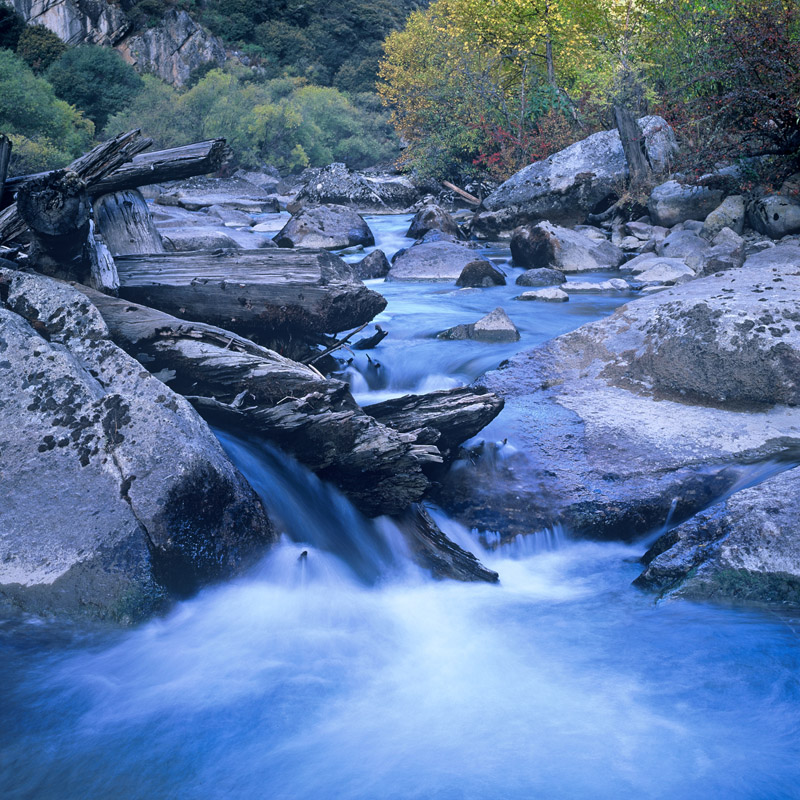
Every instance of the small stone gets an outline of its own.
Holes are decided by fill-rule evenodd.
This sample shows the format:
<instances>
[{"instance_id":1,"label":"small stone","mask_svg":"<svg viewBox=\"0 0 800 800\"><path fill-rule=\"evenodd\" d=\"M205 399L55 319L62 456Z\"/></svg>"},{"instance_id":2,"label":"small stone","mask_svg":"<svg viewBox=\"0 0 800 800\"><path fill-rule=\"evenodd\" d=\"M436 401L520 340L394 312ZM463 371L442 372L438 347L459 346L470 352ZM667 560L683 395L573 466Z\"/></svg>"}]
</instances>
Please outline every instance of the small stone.
<instances>
[{"instance_id":1,"label":"small stone","mask_svg":"<svg viewBox=\"0 0 800 800\"><path fill-rule=\"evenodd\" d=\"M537 290L525 292L520 295L515 299L526 301L555 302L567 302L569 299L569 295L561 289L557 288L545 288Z\"/></svg>"},{"instance_id":2,"label":"small stone","mask_svg":"<svg viewBox=\"0 0 800 800\"><path fill-rule=\"evenodd\" d=\"M481 259L469 262L463 269L455 284L460 287L483 288L494 286L506 285L506 281L504 275L491 262Z\"/></svg>"}]
</instances>

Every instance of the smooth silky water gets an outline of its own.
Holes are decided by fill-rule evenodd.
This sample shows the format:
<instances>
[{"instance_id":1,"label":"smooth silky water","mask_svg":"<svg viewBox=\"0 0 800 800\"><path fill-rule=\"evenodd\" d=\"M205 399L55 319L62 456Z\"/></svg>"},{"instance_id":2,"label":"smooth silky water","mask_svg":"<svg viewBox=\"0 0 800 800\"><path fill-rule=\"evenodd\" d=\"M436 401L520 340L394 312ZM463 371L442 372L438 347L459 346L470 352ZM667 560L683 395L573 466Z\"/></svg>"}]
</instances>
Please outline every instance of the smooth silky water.
<instances>
[{"instance_id":1,"label":"smooth silky water","mask_svg":"<svg viewBox=\"0 0 800 800\"><path fill-rule=\"evenodd\" d=\"M631 587L643 546L569 541L560 531L542 532L492 552L482 552L474 536L433 508L439 526L501 574L500 586L434 581L409 560L401 536L389 520L367 521L332 488L265 444L217 432L226 450L264 498L285 537L247 577L205 591L162 618L130 631L104 631L17 617L0 623L0 798L365 798L764 798L800 798L800 618L682 602L659 602ZM507 267L511 286L463 293L438 285L373 283L390 301L379 321L391 334L369 357L357 351L346 373L361 401L467 382L515 352L608 313L625 298L586 297L558 306L512 301L514 271ZM501 304L523 333L515 346L436 341L430 335L453 324L472 321ZM376 217L369 221L389 253L401 246L408 217ZM503 433L502 416L491 426L495 436Z\"/></svg>"}]
</instances>

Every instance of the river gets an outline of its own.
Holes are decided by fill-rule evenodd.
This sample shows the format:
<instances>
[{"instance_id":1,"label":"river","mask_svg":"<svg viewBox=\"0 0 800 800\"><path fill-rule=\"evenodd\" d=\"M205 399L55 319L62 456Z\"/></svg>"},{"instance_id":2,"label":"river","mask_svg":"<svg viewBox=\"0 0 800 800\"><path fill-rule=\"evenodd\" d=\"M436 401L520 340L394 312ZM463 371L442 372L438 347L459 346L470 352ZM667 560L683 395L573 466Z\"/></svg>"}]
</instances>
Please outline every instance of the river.
<instances>
[{"instance_id":1,"label":"river","mask_svg":"<svg viewBox=\"0 0 800 800\"><path fill-rule=\"evenodd\" d=\"M800 798L800 617L683 602L659 602L631 587L644 547L571 541L560 531L542 532L491 552L483 552L474 535L433 509L441 528L502 575L499 586L434 581L412 563L392 522L364 520L339 493L270 447L217 432L233 459L265 499L285 538L251 573L178 605L169 615L130 631L112 631L25 618L0 621L0 797L9 798L268 798L272 800L584 798ZM588 295L561 305L513 302L515 271L506 265L509 286L459 292L442 285L369 282L390 301L378 321L390 334L371 355L356 351L346 373L360 402L467 382L516 352L607 314L626 298ZM471 322L501 304L523 334L517 344L437 341L431 334L460 322ZM370 224L388 254L408 243L401 235L409 217L373 217ZM503 439L502 413L485 435ZM489 254L506 260L507 250Z\"/></svg>"}]
</instances>

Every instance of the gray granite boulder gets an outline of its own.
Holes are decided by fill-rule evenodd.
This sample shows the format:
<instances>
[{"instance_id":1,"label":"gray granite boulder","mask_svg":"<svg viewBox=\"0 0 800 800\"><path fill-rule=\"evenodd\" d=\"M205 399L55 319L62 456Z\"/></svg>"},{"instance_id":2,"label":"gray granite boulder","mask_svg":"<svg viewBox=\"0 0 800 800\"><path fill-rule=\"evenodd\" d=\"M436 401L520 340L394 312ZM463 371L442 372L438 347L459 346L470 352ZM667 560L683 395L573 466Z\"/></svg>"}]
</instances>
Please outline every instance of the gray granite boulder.
<instances>
[{"instance_id":1,"label":"gray granite boulder","mask_svg":"<svg viewBox=\"0 0 800 800\"><path fill-rule=\"evenodd\" d=\"M405 236L414 239L420 239L432 230L437 230L455 237L461 238L461 233L458 225L450 214L439 206L434 204L430 204L425 206L416 213Z\"/></svg>"},{"instance_id":2,"label":"gray granite boulder","mask_svg":"<svg viewBox=\"0 0 800 800\"><path fill-rule=\"evenodd\" d=\"M685 185L675 180L670 180L653 188L648 203L648 211L654 225L669 227L688 220L703 220L720 205L724 195L721 190L706 187Z\"/></svg>"},{"instance_id":3,"label":"gray granite boulder","mask_svg":"<svg viewBox=\"0 0 800 800\"><path fill-rule=\"evenodd\" d=\"M771 195L759 199L748 205L747 218L751 227L760 233L778 240L784 236L800 232L800 202L794 198L786 197L779 195Z\"/></svg>"},{"instance_id":4,"label":"gray granite boulder","mask_svg":"<svg viewBox=\"0 0 800 800\"><path fill-rule=\"evenodd\" d=\"M740 195L733 195L728 197L713 211L707 216L703 224L702 235L710 240L724 228L729 228L740 236L743 232L746 214L744 198Z\"/></svg>"},{"instance_id":5,"label":"gray granite boulder","mask_svg":"<svg viewBox=\"0 0 800 800\"><path fill-rule=\"evenodd\" d=\"M456 281L456 285L460 287L481 288L504 285L507 283L504 274L492 263L484 259L478 259L468 263L464 268Z\"/></svg>"},{"instance_id":6,"label":"gray granite boulder","mask_svg":"<svg viewBox=\"0 0 800 800\"><path fill-rule=\"evenodd\" d=\"M547 158L525 167L506 181L484 200L484 207L489 213L505 210L510 219L502 223L509 229L523 222L544 219L565 224L576 224L599 205L613 195L619 184L629 173L618 130L614 129L594 134ZM638 120L648 158L656 173L664 170L677 149L673 131L662 117L650 116Z\"/></svg>"},{"instance_id":7,"label":"gray granite boulder","mask_svg":"<svg viewBox=\"0 0 800 800\"><path fill-rule=\"evenodd\" d=\"M379 249L376 249L356 264L353 265L354 275L361 280L365 280L381 278L385 278L389 271L391 266L383 251Z\"/></svg>"},{"instance_id":8,"label":"gray granite boulder","mask_svg":"<svg viewBox=\"0 0 800 800\"><path fill-rule=\"evenodd\" d=\"M374 237L367 223L356 211L342 205L323 205L314 207L306 207L293 216L273 239L279 247L292 248L296 247L329 249L334 250L359 245L370 246L374 244Z\"/></svg>"},{"instance_id":9,"label":"gray granite boulder","mask_svg":"<svg viewBox=\"0 0 800 800\"><path fill-rule=\"evenodd\" d=\"M236 573L254 561L276 537L258 498L226 457L213 434L191 406L110 341L101 315L80 291L43 277L0 270L4 300L0 311L0 599L25 611L94 617L127 624L148 617L207 583Z\"/></svg>"},{"instance_id":10,"label":"gray granite boulder","mask_svg":"<svg viewBox=\"0 0 800 800\"><path fill-rule=\"evenodd\" d=\"M623 252L605 239L591 238L580 232L555 225L546 221L533 226L522 226L516 229L511 241L512 257L516 265L528 268L553 268L566 273L612 269L616 268L623 263L625 257Z\"/></svg>"},{"instance_id":11,"label":"gray granite boulder","mask_svg":"<svg viewBox=\"0 0 800 800\"><path fill-rule=\"evenodd\" d=\"M502 308L498 307L475 323L458 325L439 334L437 338L455 340L469 339L487 342L511 342L519 340L520 335L516 327Z\"/></svg>"},{"instance_id":12,"label":"gray granite boulder","mask_svg":"<svg viewBox=\"0 0 800 800\"><path fill-rule=\"evenodd\" d=\"M164 206L178 206L189 211L197 211L219 206L249 213L265 213L278 211L277 202L261 188L241 178L209 178L200 176L192 178L172 186L156 198L155 203Z\"/></svg>"},{"instance_id":13,"label":"gray granite boulder","mask_svg":"<svg viewBox=\"0 0 800 800\"><path fill-rule=\"evenodd\" d=\"M394 259L387 280L402 281L420 280L425 281L444 281L455 282L461 274L465 266L479 258L473 249L461 244L445 241L417 244L397 254Z\"/></svg>"},{"instance_id":14,"label":"gray granite boulder","mask_svg":"<svg viewBox=\"0 0 800 800\"><path fill-rule=\"evenodd\" d=\"M634 583L638 586L661 594L697 600L776 604L789 603L800 606L800 469L791 469L750 488L742 490L661 536L644 556L645 570Z\"/></svg>"},{"instance_id":15,"label":"gray granite boulder","mask_svg":"<svg viewBox=\"0 0 800 800\"><path fill-rule=\"evenodd\" d=\"M518 276L515 282L518 286L535 287L550 286L565 283L567 279L565 275L562 271L550 268L532 268L525 271L522 275Z\"/></svg>"}]
</instances>

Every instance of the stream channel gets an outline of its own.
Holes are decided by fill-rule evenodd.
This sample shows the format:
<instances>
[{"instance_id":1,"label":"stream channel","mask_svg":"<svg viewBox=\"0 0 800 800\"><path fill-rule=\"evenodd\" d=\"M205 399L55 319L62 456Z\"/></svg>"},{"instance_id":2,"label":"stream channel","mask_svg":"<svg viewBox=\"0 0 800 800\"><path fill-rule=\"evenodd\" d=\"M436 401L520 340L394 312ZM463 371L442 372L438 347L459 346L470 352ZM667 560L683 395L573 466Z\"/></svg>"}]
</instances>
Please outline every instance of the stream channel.
<instances>
[{"instance_id":1,"label":"stream channel","mask_svg":"<svg viewBox=\"0 0 800 800\"><path fill-rule=\"evenodd\" d=\"M388 520L366 521L338 493L270 447L217 432L236 464L263 496L285 537L247 577L212 588L179 605L166 617L124 632L30 619L0 620L0 798L22 798L268 798L272 800L586 798L800 798L800 618L773 613L654 599L632 587L645 546L571 541L559 531L542 532L486 553L475 536L433 508L439 526L502 576L500 585L434 581L408 559L399 533ZM464 384L515 353L607 314L631 297L580 295L563 304L515 302L517 270L505 263L509 286L462 291L440 284L368 282L390 302L377 320L390 334L370 356L358 351L346 374L360 403ZM433 333L462 322L471 322L502 305L523 335L514 345L435 340ZM387 256L411 242L402 237L410 217L367 217ZM503 441L502 413L479 438ZM487 252L501 262L510 258L506 249ZM582 274L577 280L600 280L608 276Z\"/></svg>"}]
</instances>

